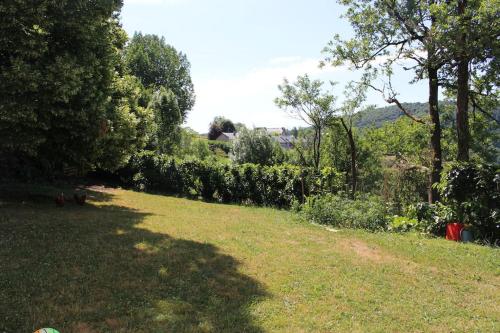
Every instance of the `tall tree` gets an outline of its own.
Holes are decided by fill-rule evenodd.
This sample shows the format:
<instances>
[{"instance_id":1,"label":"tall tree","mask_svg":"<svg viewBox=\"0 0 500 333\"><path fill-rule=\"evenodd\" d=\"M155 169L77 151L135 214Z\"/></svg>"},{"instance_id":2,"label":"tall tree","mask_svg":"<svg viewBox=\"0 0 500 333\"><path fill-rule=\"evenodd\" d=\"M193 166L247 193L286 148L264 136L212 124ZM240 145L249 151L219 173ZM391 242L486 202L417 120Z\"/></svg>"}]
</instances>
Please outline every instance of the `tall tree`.
<instances>
[{"instance_id":1,"label":"tall tree","mask_svg":"<svg viewBox=\"0 0 500 333\"><path fill-rule=\"evenodd\" d=\"M153 144L161 153L172 154L175 144L180 141L180 126L182 122L182 118L180 109L177 98L172 91L161 86L153 95L152 99L148 107L153 110L155 125Z\"/></svg>"},{"instance_id":2,"label":"tall tree","mask_svg":"<svg viewBox=\"0 0 500 333\"><path fill-rule=\"evenodd\" d=\"M117 13L123 3L119 0L94 1L74 0L50 0L36 1L21 0L17 1L1 1L0 6L0 153L22 155L38 159L50 168L59 167L65 163L82 167L87 166L95 160L101 125L106 117L106 110L113 84L115 68L119 55L117 51L124 41L118 32Z\"/></svg>"},{"instance_id":3,"label":"tall tree","mask_svg":"<svg viewBox=\"0 0 500 333\"><path fill-rule=\"evenodd\" d=\"M111 101L107 109L106 122L102 124L99 143L99 157L96 164L99 168L112 171L122 167L128 162L132 155L144 148L154 134L154 128L155 122L153 110L147 107L141 106L140 100L143 94L144 88L137 78L128 75L122 76L117 75L114 82L113 91L111 95Z\"/></svg>"},{"instance_id":4,"label":"tall tree","mask_svg":"<svg viewBox=\"0 0 500 333\"><path fill-rule=\"evenodd\" d=\"M429 128L431 135L430 143L433 153L433 162L430 174L429 201L433 202L439 199L438 191L431 185L439 182L442 167L441 129L438 100L439 85L438 72L445 62L441 56L442 50L439 46L434 35L436 28L436 19L433 9L439 2L438 0L419 1L411 0L404 1L388 0L339 0L340 3L347 6L346 17L354 29L354 37L348 40L342 40L337 34L324 50L327 55L326 61L334 65L349 63L355 68L365 70L370 74L363 77L369 81L378 73L385 72L390 76L392 72L392 66L400 59L414 64L405 68L413 70L415 74L414 81L428 79ZM389 94L385 96L387 102L398 106L405 115L418 122L424 124L427 122L417 118L404 108L402 104L397 98L397 94L390 87ZM381 59L384 59L381 71L376 68ZM367 84L386 94L384 90Z\"/></svg>"},{"instance_id":5,"label":"tall tree","mask_svg":"<svg viewBox=\"0 0 500 333\"><path fill-rule=\"evenodd\" d=\"M307 74L302 76L298 76L295 82L291 83L286 79L278 87L282 96L275 99L275 104L286 112L291 116L302 121L313 128L314 133L313 140L313 165L316 170L320 169L321 149L321 143L323 131L333 116L335 111L333 107L335 100L334 96L322 91L322 82L318 80L311 80Z\"/></svg>"},{"instance_id":6,"label":"tall tree","mask_svg":"<svg viewBox=\"0 0 500 333\"><path fill-rule=\"evenodd\" d=\"M176 97L183 122L186 118L188 113L194 105L195 101L194 87L190 75L190 64L185 54L179 52L172 46L167 44L164 38L153 35L139 33L135 33L133 37L126 47L124 54L124 58L126 66L132 74L139 78L144 86L153 90L157 90L161 87L172 91Z\"/></svg>"},{"instance_id":7,"label":"tall tree","mask_svg":"<svg viewBox=\"0 0 500 333\"><path fill-rule=\"evenodd\" d=\"M355 115L359 110L359 109L364 102L366 97L365 95L366 87L363 85L356 85L352 83L349 83L345 92L345 101L340 109L340 113L338 118L346 134L349 145L349 150L351 159L350 163L351 167L351 197L354 198L356 193L357 187L358 172L357 171L357 146L355 140L353 129L353 119Z\"/></svg>"},{"instance_id":8,"label":"tall tree","mask_svg":"<svg viewBox=\"0 0 500 333\"><path fill-rule=\"evenodd\" d=\"M498 9L500 5L499 0L451 0L443 2L435 8L438 25L436 32L436 37L441 45L446 45L443 49L447 62L441 74L440 81L456 98L456 124L457 148L457 160L465 161L469 160L469 150L471 146L471 137L469 119L469 109L473 106L477 106L477 99L488 99L498 102L499 62L498 57L500 53L500 27ZM492 119L490 112L481 107L481 112L487 112Z\"/></svg>"}]
</instances>

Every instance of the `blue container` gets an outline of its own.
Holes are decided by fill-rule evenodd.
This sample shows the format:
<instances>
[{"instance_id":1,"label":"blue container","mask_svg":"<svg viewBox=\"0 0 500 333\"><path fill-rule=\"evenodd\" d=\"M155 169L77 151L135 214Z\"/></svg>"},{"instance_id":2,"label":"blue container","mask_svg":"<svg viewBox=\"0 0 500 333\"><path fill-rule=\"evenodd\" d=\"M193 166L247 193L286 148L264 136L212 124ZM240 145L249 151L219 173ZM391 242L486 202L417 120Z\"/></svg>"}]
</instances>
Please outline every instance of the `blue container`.
<instances>
[{"instance_id":1,"label":"blue container","mask_svg":"<svg viewBox=\"0 0 500 333\"><path fill-rule=\"evenodd\" d=\"M473 233L469 230L463 229L461 232L461 241L464 242L472 242L474 240Z\"/></svg>"}]
</instances>

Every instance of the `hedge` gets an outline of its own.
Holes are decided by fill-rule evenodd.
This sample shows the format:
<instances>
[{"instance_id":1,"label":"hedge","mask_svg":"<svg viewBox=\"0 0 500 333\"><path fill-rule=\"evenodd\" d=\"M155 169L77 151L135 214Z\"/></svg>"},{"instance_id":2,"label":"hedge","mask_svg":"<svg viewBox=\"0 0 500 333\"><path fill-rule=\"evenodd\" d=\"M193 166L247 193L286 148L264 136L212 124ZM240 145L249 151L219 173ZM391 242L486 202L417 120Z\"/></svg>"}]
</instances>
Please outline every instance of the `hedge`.
<instances>
[{"instance_id":1,"label":"hedge","mask_svg":"<svg viewBox=\"0 0 500 333\"><path fill-rule=\"evenodd\" d=\"M263 166L255 164L234 165L196 159L179 160L165 155L159 155L149 152L143 152L133 158L126 169L121 171L122 178L126 183L142 190L160 192L195 198L202 198L209 201L217 201L227 203L240 203L279 207L283 208L290 207L294 201L303 201L306 196L323 193L332 193L341 190L343 185L344 175L331 168L327 168L318 173L309 168L302 168L292 165Z\"/></svg>"}]
</instances>

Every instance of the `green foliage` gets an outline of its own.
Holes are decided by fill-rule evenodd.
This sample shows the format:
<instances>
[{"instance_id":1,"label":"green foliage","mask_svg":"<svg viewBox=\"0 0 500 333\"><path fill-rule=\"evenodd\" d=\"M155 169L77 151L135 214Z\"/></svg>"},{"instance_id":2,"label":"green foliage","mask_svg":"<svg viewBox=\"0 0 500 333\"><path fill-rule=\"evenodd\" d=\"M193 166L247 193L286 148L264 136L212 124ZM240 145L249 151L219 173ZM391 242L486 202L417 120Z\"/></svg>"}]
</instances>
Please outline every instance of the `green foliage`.
<instances>
[{"instance_id":1,"label":"green foliage","mask_svg":"<svg viewBox=\"0 0 500 333\"><path fill-rule=\"evenodd\" d=\"M200 139L196 139L192 142L191 147L191 149L192 155L199 159L204 160L211 156L212 154L211 150L210 150L208 142L205 140Z\"/></svg>"},{"instance_id":2,"label":"green foliage","mask_svg":"<svg viewBox=\"0 0 500 333\"><path fill-rule=\"evenodd\" d=\"M154 115L151 109L140 106L140 99L143 93L143 88L139 81L134 76L127 76L121 77L116 77L114 82L113 93L111 97L111 102L107 111L107 121L102 124L101 138L99 141L99 158L96 164L99 168L112 171L125 166L128 162L131 156L145 147L153 133L154 123Z\"/></svg>"},{"instance_id":3,"label":"green foliage","mask_svg":"<svg viewBox=\"0 0 500 333\"><path fill-rule=\"evenodd\" d=\"M407 118L400 118L394 122L385 124L378 128L366 128L359 131L358 135L360 182L360 190L381 194L394 208L393 213L400 214L408 204L421 201L427 196L429 170L431 166L431 153L428 146L429 132L426 126L417 123Z\"/></svg>"},{"instance_id":4,"label":"green foliage","mask_svg":"<svg viewBox=\"0 0 500 333\"><path fill-rule=\"evenodd\" d=\"M394 216L391 222L389 223L388 230L398 232L405 232L410 231L415 229L415 228L419 223L419 221L415 219L410 218L403 216Z\"/></svg>"},{"instance_id":5,"label":"green foliage","mask_svg":"<svg viewBox=\"0 0 500 333\"><path fill-rule=\"evenodd\" d=\"M383 181L380 192L385 201L389 204L393 213L401 214L408 205L425 200L427 195L428 181L428 169L406 163L408 162L399 160L395 160L390 166L386 166L383 170Z\"/></svg>"},{"instance_id":6,"label":"green foliage","mask_svg":"<svg viewBox=\"0 0 500 333\"><path fill-rule=\"evenodd\" d=\"M251 163L265 165L270 165L282 163L284 159L284 154L281 147L277 141L276 141L264 131L257 129L252 130L243 130L238 136L233 145L233 159L237 164Z\"/></svg>"},{"instance_id":7,"label":"green foliage","mask_svg":"<svg viewBox=\"0 0 500 333\"><path fill-rule=\"evenodd\" d=\"M333 122L326 130L323 135L322 158L322 164L334 167L335 169L347 172L350 170L349 144L343 128L339 122Z\"/></svg>"},{"instance_id":8,"label":"green foliage","mask_svg":"<svg viewBox=\"0 0 500 333\"><path fill-rule=\"evenodd\" d=\"M327 169L319 176L314 174L311 169L304 169L290 165L265 166L253 164L234 165L214 162L213 160L186 159L182 160L146 151L133 157L127 168L119 171L126 183L143 190L156 191L190 197L201 197L206 200L213 201L242 203L281 207L289 207L293 201L302 201L305 195L327 192L338 192L341 188L343 175L331 169Z\"/></svg>"},{"instance_id":9,"label":"green foliage","mask_svg":"<svg viewBox=\"0 0 500 333\"><path fill-rule=\"evenodd\" d=\"M320 170L320 176L317 183L316 183L318 187L322 192L327 193L335 193L342 189L344 185L344 180L345 176L344 173L340 172L336 169L332 167L325 167Z\"/></svg>"},{"instance_id":10,"label":"green foliage","mask_svg":"<svg viewBox=\"0 0 500 333\"><path fill-rule=\"evenodd\" d=\"M430 166L430 152L428 148L428 143L430 139L430 134L427 127L405 117L399 119L394 122L389 122L378 128L369 128L364 131L364 139L368 144L373 146L373 150L376 155L390 155L402 158L410 163L425 166Z\"/></svg>"},{"instance_id":11,"label":"green foliage","mask_svg":"<svg viewBox=\"0 0 500 333\"><path fill-rule=\"evenodd\" d=\"M97 157L99 134L102 122L106 119L106 111L114 80L115 68L119 61L119 50L125 41L123 31L119 28L115 15L121 6L121 1L82 1L3 1L0 6L0 153L29 156L48 169L61 169L64 163L84 169L90 167Z\"/></svg>"},{"instance_id":12,"label":"green foliage","mask_svg":"<svg viewBox=\"0 0 500 333\"><path fill-rule=\"evenodd\" d=\"M444 236L445 232L446 224L456 219L456 216L454 212L450 207L438 202L434 204L430 204L426 202L419 202L408 206L407 207L404 216L394 216L389 228L390 230L398 232L416 231L418 232L440 236Z\"/></svg>"},{"instance_id":13,"label":"green foliage","mask_svg":"<svg viewBox=\"0 0 500 333\"><path fill-rule=\"evenodd\" d=\"M308 197L301 210L301 214L304 219L311 222L341 228L365 229L373 231L382 230L386 229L388 222L386 207L380 199L374 196L368 197L360 197L354 200L348 198L340 195L326 194L327 195L314 196Z\"/></svg>"},{"instance_id":14,"label":"green foliage","mask_svg":"<svg viewBox=\"0 0 500 333\"><path fill-rule=\"evenodd\" d=\"M484 164L462 163L453 163L445 170L443 179L438 186L445 203L452 208L461 222L469 224L475 227L483 238L494 240L500 239L500 170L495 166Z\"/></svg>"},{"instance_id":15,"label":"green foliage","mask_svg":"<svg viewBox=\"0 0 500 333\"><path fill-rule=\"evenodd\" d=\"M230 152L232 148L232 143L228 142L211 140L208 140L208 146L211 151L215 153L218 151L222 151L224 154L228 155Z\"/></svg>"},{"instance_id":16,"label":"green foliage","mask_svg":"<svg viewBox=\"0 0 500 333\"><path fill-rule=\"evenodd\" d=\"M132 74L139 78L144 86L151 89L156 90L162 87L173 92L176 98L182 121L186 119L188 111L190 111L194 105L195 101L195 96L194 89L190 75L190 64L185 54L177 51L174 47L167 45L164 38L153 35L144 35L136 32L124 51L124 60L126 67Z\"/></svg>"},{"instance_id":17,"label":"green foliage","mask_svg":"<svg viewBox=\"0 0 500 333\"><path fill-rule=\"evenodd\" d=\"M432 204L425 202L421 202L407 206L405 217L419 222L413 226L415 230L426 233L442 236L444 236L446 224L456 219L456 216L451 208L439 202Z\"/></svg>"},{"instance_id":18,"label":"green foliage","mask_svg":"<svg viewBox=\"0 0 500 333\"><path fill-rule=\"evenodd\" d=\"M161 86L153 95L152 99L148 107L153 111L155 118L155 140L154 145L158 152L172 154L175 144L180 141L180 125L182 121L181 111L179 107L177 98L172 91Z\"/></svg>"},{"instance_id":19,"label":"green foliage","mask_svg":"<svg viewBox=\"0 0 500 333\"><path fill-rule=\"evenodd\" d=\"M313 167L319 170L321 163L321 143L322 133L325 128L330 122L335 112L333 107L335 103L335 97L328 93L324 92L322 88L323 82L319 80L311 80L307 74L302 76L298 76L296 81L291 83L285 78L283 84L278 86L281 96L275 99L275 104L286 112L291 116L301 120L313 129L312 150L312 162ZM303 153L299 153L301 158L301 162L304 166L308 162Z\"/></svg>"}]
</instances>

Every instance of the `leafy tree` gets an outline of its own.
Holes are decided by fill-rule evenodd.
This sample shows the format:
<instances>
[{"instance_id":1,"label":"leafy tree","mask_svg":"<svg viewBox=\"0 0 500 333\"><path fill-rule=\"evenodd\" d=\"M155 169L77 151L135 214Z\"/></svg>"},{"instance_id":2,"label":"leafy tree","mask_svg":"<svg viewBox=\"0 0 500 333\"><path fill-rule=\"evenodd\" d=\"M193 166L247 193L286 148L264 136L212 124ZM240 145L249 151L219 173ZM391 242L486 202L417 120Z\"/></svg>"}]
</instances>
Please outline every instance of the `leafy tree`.
<instances>
[{"instance_id":1,"label":"leafy tree","mask_svg":"<svg viewBox=\"0 0 500 333\"><path fill-rule=\"evenodd\" d=\"M322 92L322 82L318 80L312 80L306 75L298 77L296 82L292 83L285 79L282 85L278 86L282 96L275 99L275 104L293 117L301 120L314 129L313 144L313 167L319 171L321 155L321 147L322 133L328 123L331 119L334 113L333 105L336 99L332 95Z\"/></svg>"},{"instance_id":2,"label":"leafy tree","mask_svg":"<svg viewBox=\"0 0 500 333\"><path fill-rule=\"evenodd\" d=\"M347 174L350 169L349 144L344 129L339 121L332 121L326 129L323 134L322 159L322 166L330 166Z\"/></svg>"},{"instance_id":3,"label":"leafy tree","mask_svg":"<svg viewBox=\"0 0 500 333\"><path fill-rule=\"evenodd\" d=\"M182 117L177 98L172 91L161 86L159 90L154 93L151 101L148 107L153 110L155 122L155 133L154 146L162 153L172 154L174 145L180 140L180 125L182 122Z\"/></svg>"},{"instance_id":4,"label":"leafy tree","mask_svg":"<svg viewBox=\"0 0 500 333\"><path fill-rule=\"evenodd\" d=\"M250 130L244 130L240 132L233 146L233 158L235 162L240 164L247 163L251 163L263 165L271 165L283 162L284 156L282 149L278 142L274 140L264 131L258 129Z\"/></svg>"},{"instance_id":5,"label":"leafy tree","mask_svg":"<svg viewBox=\"0 0 500 333\"><path fill-rule=\"evenodd\" d=\"M372 147L372 154L380 157L384 155L396 156L410 163L430 167L431 162L428 144L429 133L425 128L414 122L406 118L401 118L392 123L385 123L382 127L367 129L363 134L363 140Z\"/></svg>"},{"instance_id":6,"label":"leafy tree","mask_svg":"<svg viewBox=\"0 0 500 333\"><path fill-rule=\"evenodd\" d=\"M347 6L347 11L345 15L354 29L355 35L350 39L344 40L337 34L324 50L327 55L326 61L334 65L349 63L355 68L366 70L362 80L369 86L383 93L388 103L397 105L404 114L415 121L426 125L430 130L431 136L430 143L433 152L432 165L430 176L430 184L439 183L442 166L441 127L438 100L439 85L438 72L446 62L446 58L442 58L443 48L435 34L437 27L437 18L434 8L440 4L439 0L424 1L368 0L339 0L340 3ZM424 79L429 81L428 102L430 123L416 117L402 105L389 82L388 89L381 89L372 85L372 79L382 72L390 78L393 66L399 60L413 63L405 68L414 70L415 76L412 82ZM429 201L433 202L438 200L439 194L436 189L429 190ZM382 56L385 60L380 68L376 67Z\"/></svg>"},{"instance_id":7,"label":"leafy tree","mask_svg":"<svg viewBox=\"0 0 500 333\"><path fill-rule=\"evenodd\" d=\"M456 94L456 110L457 160L469 160L470 135L468 111L471 104L487 115L495 108L481 108L481 104L491 106L498 103L498 74L499 68L498 55L499 49L498 0L404 1L388 0L339 0L348 7L346 16L355 30L355 35L352 39L343 40L337 35L325 50L328 55L327 60L335 65L347 62L358 68L366 69L365 82L371 82L377 73L376 65L383 57L385 60L380 71L391 77L392 67L399 59L405 61L404 69L414 71L415 76L412 82L424 79L429 80L429 122L417 117L406 109L399 101L389 82L388 89L380 89L368 83L371 87L383 93L387 101L396 105L411 119L429 126L431 133L430 141L433 153L433 160L430 180L431 184L438 184L442 167L441 126L438 99L439 85ZM428 200L433 201L438 199L437 189L433 186Z\"/></svg>"},{"instance_id":8,"label":"leafy tree","mask_svg":"<svg viewBox=\"0 0 500 333\"><path fill-rule=\"evenodd\" d=\"M4 1L0 3L0 152L18 156L25 155L37 160L51 170L62 167L65 163L84 168L90 166L97 158L99 135L102 124L105 120L107 107L113 84L115 68L119 58L118 51L124 42L124 35L117 22L116 13L120 10L121 0L95 1L62 1L48 0L35 2L20 0L16 1Z\"/></svg>"},{"instance_id":9,"label":"leafy tree","mask_svg":"<svg viewBox=\"0 0 500 333\"><path fill-rule=\"evenodd\" d=\"M97 166L103 169L113 171L126 165L132 155L143 149L153 135L154 121L154 114L152 110L140 105L140 101L144 88L137 78L129 75L115 78L113 93L111 97L111 102L108 108L106 117L107 121L102 123L101 134L101 139L99 140L100 156L97 162Z\"/></svg>"},{"instance_id":10,"label":"leafy tree","mask_svg":"<svg viewBox=\"0 0 500 333\"><path fill-rule=\"evenodd\" d=\"M498 37L500 33L500 26L498 22L498 0L453 0L444 1L434 9L438 27L436 34L441 44L448 60L439 78L443 84L456 99L456 124L457 146L457 160L464 161L469 160L469 150L471 142L469 111L470 107L476 105L478 99L488 99L498 105L498 92L500 64L498 60L500 49L500 41ZM481 108L483 113L488 114L492 109Z\"/></svg>"},{"instance_id":11,"label":"leafy tree","mask_svg":"<svg viewBox=\"0 0 500 333\"><path fill-rule=\"evenodd\" d=\"M238 132L243 131L241 130L247 129L246 125L242 123L238 122L239 123L234 123L235 131Z\"/></svg>"},{"instance_id":12,"label":"leafy tree","mask_svg":"<svg viewBox=\"0 0 500 333\"><path fill-rule=\"evenodd\" d=\"M218 138L222 133L234 133L236 132L236 128L232 121L221 116L218 116L214 118L214 119L210 124L209 128L208 137L209 140L214 140Z\"/></svg>"},{"instance_id":13,"label":"leafy tree","mask_svg":"<svg viewBox=\"0 0 500 333\"><path fill-rule=\"evenodd\" d=\"M124 56L125 64L132 74L139 78L144 86L153 90L156 90L162 87L167 90L171 91L177 99L177 103L182 117L182 122L186 119L188 111L190 111L194 105L195 101L195 96L194 89L190 74L190 64L185 54L179 52L172 46L168 45L163 37L139 33L135 33L133 37L125 49Z\"/></svg>"},{"instance_id":14,"label":"leafy tree","mask_svg":"<svg viewBox=\"0 0 500 333\"><path fill-rule=\"evenodd\" d=\"M351 195L353 199L356 194L358 173L357 170L357 149L353 129L353 123L356 112L358 112L360 107L365 99L365 88L361 85L354 85L350 82L345 93L346 99L340 109L341 114L338 118L345 132L349 146L349 151L351 159L350 163L351 167L350 173L351 177Z\"/></svg>"},{"instance_id":15,"label":"leafy tree","mask_svg":"<svg viewBox=\"0 0 500 333\"><path fill-rule=\"evenodd\" d=\"M199 159L204 160L213 155L210 149L206 140L202 139L194 139L192 143L190 148L191 148L192 155Z\"/></svg>"}]
</instances>

